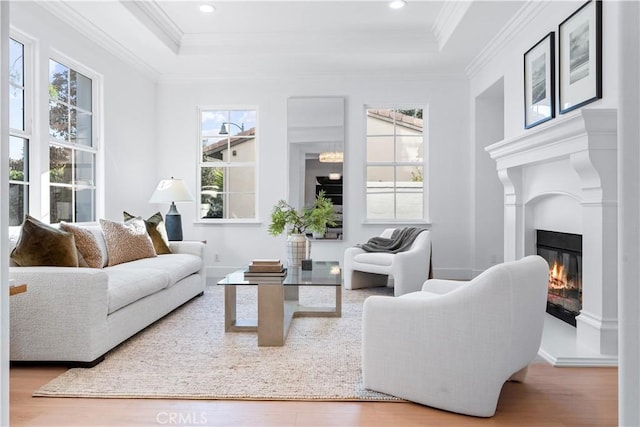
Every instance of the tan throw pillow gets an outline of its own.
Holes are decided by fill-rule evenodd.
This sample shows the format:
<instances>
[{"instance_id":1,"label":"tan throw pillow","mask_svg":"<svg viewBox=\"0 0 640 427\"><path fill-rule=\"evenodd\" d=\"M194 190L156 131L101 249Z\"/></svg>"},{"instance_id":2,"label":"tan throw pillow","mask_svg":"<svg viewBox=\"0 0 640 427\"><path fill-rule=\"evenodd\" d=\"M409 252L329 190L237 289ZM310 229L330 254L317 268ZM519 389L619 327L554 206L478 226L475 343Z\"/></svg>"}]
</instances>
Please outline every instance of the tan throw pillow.
<instances>
[{"instance_id":1,"label":"tan throw pillow","mask_svg":"<svg viewBox=\"0 0 640 427\"><path fill-rule=\"evenodd\" d=\"M155 257L156 255L151 239L148 234L143 219L137 217L123 223L100 219L100 224L102 228L105 238L109 260L107 265L111 266L140 259Z\"/></svg>"},{"instance_id":2,"label":"tan throw pillow","mask_svg":"<svg viewBox=\"0 0 640 427\"><path fill-rule=\"evenodd\" d=\"M144 221L146 229L153 243L156 254L168 254L172 253L169 247L169 242L166 230L161 213L159 211L148 219ZM125 221L135 218L136 216L130 214L125 211L123 214Z\"/></svg>"},{"instance_id":3,"label":"tan throw pillow","mask_svg":"<svg viewBox=\"0 0 640 427\"><path fill-rule=\"evenodd\" d=\"M94 268L102 268L104 263L103 257L96 238L92 232L79 226L64 222L60 222L60 229L74 235L76 247L79 254L83 257L87 267Z\"/></svg>"},{"instance_id":4,"label":"tan throw pillow","mask_svg":"<svg viewBox=\"0 0 640 427\"><path fill-rule=\"evenodd\" d=\"M19 266L47 266L78 267L78 257L74 238L73 234L57 229L32 217L27 215L21 227L20 234L15 247L11 253L10 258Z\"/></svg>"}]
</instances>

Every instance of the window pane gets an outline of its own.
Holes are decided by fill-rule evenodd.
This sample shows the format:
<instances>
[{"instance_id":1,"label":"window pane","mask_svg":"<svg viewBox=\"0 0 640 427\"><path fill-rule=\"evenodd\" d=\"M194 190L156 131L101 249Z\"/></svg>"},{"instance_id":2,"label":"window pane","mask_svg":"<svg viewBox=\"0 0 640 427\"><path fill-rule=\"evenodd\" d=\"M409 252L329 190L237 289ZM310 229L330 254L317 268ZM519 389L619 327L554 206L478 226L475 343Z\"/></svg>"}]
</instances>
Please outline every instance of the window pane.
<instances>
[{"instance_id":1,"label":"window pane","mask_svg":"<svg viewBox=\"0 0 640 427\"><path fill-rule=\"evenodd\" d=\"M75 184L77 185L94 186L94 173L95 155L91 153L79 150L75 150L76 157L75 166Z\"/></svg>"},{"instance_id":2,"label":"window pane","mask_svg":"<svg viewBox=\"0 0 640 427\"><path fill-rule=\"evenodd\" d=\"M76 213L75 222L87 222L95 220L94 208L95 204L95 189L90 189L85 188L76 190L76 204L75 215Z\"/></svg>"},{"instance_id":3,"label":"window pane","mask_svg":"<svg viewBox=\"0 0 640 427\"><path fill-rule=\"evenodd\" d=\"M73 137L71 141L83 146L92 147L92 114L76 110L72 110L76 113L75 116L75 131L74 135L75 139Z\"/></svg>"},{"instance_id":4,"label":"window pane","mask_svg":"<svg viewBox=\"0 0 640 427\"><path fill-rule=\"evenodd\" d=\"M200 212L201 218L223 218L223 208L222 193L224 189L224 169L222 168L203 167L201 171L201 205Z\"/></svg>"},{"instance_id":5,"label":"window pane","mask_svg":"<svg viewBox=\"0 0 640 427\"><path fill-rule=\"evenodd\" d=\"M394 166L368 166L367 169L367 186L373 183L376 183L378 187L383 186L393 188L394 176Z\"/></svg>"},{"instance_id":6,"label":"window pane","mask_svg":"<svg viewBox=\"0 0 640 427\"><path fill-rule=\"evenodd\" d=\"M10 39L10 65L9 82L21 87L24 86L24 46L20 43L15 40Z\"/></svg>"},{"instance_id":7,"label":"window pane","mask_svg":"<svg viewBox=\"0 0 640 427\"><path fill-rule=\"evenodd\" d=\"M73 70L70 70L70 104L78 107L89 112L92 111L92 81L87 77Z\"/></svg>"},{"instance_id":8,"label":"window pane","mask_svg":"<svg viewBox=\"0 0 640 427\"><path fill-rule=\"evenodd\" d=\"M401 135L421 135L423 128L422 109L414 109L410 110L398 110L396 114L396 123L397 127L396 134Z\"/></svg>"},{"instance_id":9,"label":"window pane","mask_svg":"<svg viewBox=\"0 0 640 427\"><path fill-rule=\"evenodd\" d=\"M393 136L369 136L367 139L367 162L394 162L393 153Z\"/></svg>"},{"instance_id":10,"label":"window pane","mask_svg":"<svg viewBox=\"0 0 640 427\"><path fill-rule=\"evenodd\" d=\"M71 188L64 187L50 186L50 223L57 223L61 221L71 222L73 221L72 214L72 192Z\"/></svg>"},{"instance_id":11,"label":"window pane","mask_svg":"<svg viewBox=\"0 0 640 427\"><path fill-rule=\"evenodd\" d=\"M21 89L14 86L10 86L10 111L9 115L10 119L10 128L20 130L24 130L24 91Z\"/></svg>"},{"instance_id":12,"label":"window pane","mask_svg":"<svg viewBox=\"0 0 640 427\"><path fill-rule=\"evenodd\" d=\"M49 132L50 136L56 139L65 141L69 141L69 109L65 104L59 103L50 103L50 107L49 112L50 116L49 123Z\"/></svg>"},{"instance_id":13,"label":"window pane","mask_svg":"<svg viewBox=\"0 0 640 427\"><path fill-rule=\"evenodd\" d=\"M49 62L49 89L50 99L54 101L67 102L69 101L68 96L68 80L69 68L55 61L51 60Z\"/></svg>"},{"instance_id":14,"label":"window pane","mask_svg":"<svg viewBox=\"0 0 640 427\"><path fill-rule=\"evenodd\" d=\"M394 218L394 194L386 192L377 192L374 188L372 192L368 192L366 196L367 210L367 217L370 219L385 219Z\"/></svg>"},{"instance_id":15,"label":"window pane","mask_svg":"<svg viewBox=\"0 0 640 427\"><path fill-rule=\"evenodd\" d=\"M231 162L255 162L255 138L251 137L235 137L231 139L231 146L230 155L224 160Z\"/></svg>"},{"instance_id":16,"label":"window pane","mask_svg":"<svg viewBox=\"0 0 640 427\"><path fill-rule=\"evenodd\" d=\"M9 184L9 226L17 226L21 225L28 210L28 186L20 184Z\"/></svg>"},{"instance_id":17,"label":"window pane","mask_svg":"<svg viewBox=\"0 0 640 427\"><path fill-rule=\"evenodd\" d=\"M72 184L72 149L53 146L50 146L50 152L49 179L51 183L59 183Z\"/></svg>"},{"instance_id":18,"label":"window pane","mask_svg":"<svg viewBox=\"0 0 640 427\"><path fill-rule=\"evenodd\" d=\"M10 136L9 141L9 165L10 175L9 179L13 181L28 181L28 140L26 139Z\"/></svg>"},{"instance_id":19,"label":"window pane","mask_svg":"<svg viewBox=\"0 0 640 427\"><path fill-rule=\"evenodd\" d=\"M397 137L396 142L396 162L421 162L423 158L423 139L421 136L417 137L403 136L405 137Z\"/></svg>"},{"instance_id":20,"label":"window pane","mask_svg":"<svg viewBox=\"0 0 640 427\"><path fill-rule=\"evenodd\" d=\"M233 218L246 219L255 217L255 198L253 193L249 194L241 194L231 193L228 198L228 218Z\"/></svg>"},{"instance_id":21,"label":"window pane","mask_svg":"<svg viewBox=\"0 0 640 427\"><path fill-rule=\"evenodd\" d=\"M396 196L396 219L421 219L423 216L423 194L421 188L414 191L402 192L398 192Z\"/></svg>"},{"instance_id":22,"label":"window pane","mask_svg":"<svg viewBox=\"0 0 640 427\"><path fill-rule=\"evenodd\" d=\"M230 111L228 129L229 135L233 136L244 135L255 135L256 123L256 114L255 110L237 110Z\"/></svg>"},{"instance_id":23,"label":"window pane","mask_svg":"<svg viewBox=\"0 0 640 427\"><path fill-rule=\"evenodd\" d=\"M219 162L223 161L225 162L229 160L229 139L225 137L214 137L208 138L204 137L202 140L203 162Z\"/></svg>"},{"instance_id":24,"label":"window pane","mask_svg":"<svg viewBox=\"0 0 640 427\"><path fill-rule=\"evenodd\" d=\"M235 193L253 193L255 190L255 171L253 167L235 167L228 169L228 175L229 177L227 185L228 186L227 191Z\"/></svg>"}]
</instances>

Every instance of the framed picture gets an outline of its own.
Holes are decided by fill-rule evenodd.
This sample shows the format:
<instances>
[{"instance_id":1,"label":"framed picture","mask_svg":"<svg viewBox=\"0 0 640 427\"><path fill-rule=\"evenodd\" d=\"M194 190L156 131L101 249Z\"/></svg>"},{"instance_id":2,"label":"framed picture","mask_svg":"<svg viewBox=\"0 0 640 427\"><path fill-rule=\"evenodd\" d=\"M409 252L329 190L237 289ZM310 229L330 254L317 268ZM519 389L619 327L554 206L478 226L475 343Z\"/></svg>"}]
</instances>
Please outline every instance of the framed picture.
<instances>
[{"instance_id":1,"label":"framed picture","mask_svg":"<svg viewBox=\"0 0 640 427\"><path fill-rule=\"evenodd\" d=\"M559 106L561 114L583 106L602 97L602 0L590 0L568 18L560 24L558 33L559 43Z\"/></svg>"},{"instance_id":2,"label":"framed picture","mask_svg":"<svg viewBox=\"0 0 640 427\"><path fill-rule=\"evenodd\" d=\"M524 69L525 129L527 129L549 120L555 117L555 96L554 92L555 84L555 32L551 32L541 40L524 54Z\"/></svg>"}]
</instances>

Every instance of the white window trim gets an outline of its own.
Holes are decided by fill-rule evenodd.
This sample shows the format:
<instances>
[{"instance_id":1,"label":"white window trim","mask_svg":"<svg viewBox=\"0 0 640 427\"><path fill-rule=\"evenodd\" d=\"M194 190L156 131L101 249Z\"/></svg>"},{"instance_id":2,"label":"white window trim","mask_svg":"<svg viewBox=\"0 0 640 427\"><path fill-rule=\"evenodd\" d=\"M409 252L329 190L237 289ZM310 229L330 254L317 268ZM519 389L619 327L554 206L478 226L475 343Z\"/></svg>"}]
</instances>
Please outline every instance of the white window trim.
<instances>
[{"instance_id":1,"label":"white window trim","mask_svg":"<svg viewBox=\"0 0 640 427\"><path fill-rule=\"evenodd\" d=\"M364 104L362 112L363 144L364 148L362 152L362 163L364 166L362 173L364 183L361 199L361 205L365 207L361 221L361 225L387 225L391 226L404 225L420 225L431 226L429 205L430 191L429 192L430 180L427 175L430 173L429 162L429 132L430 126L428 125L429 109L428 103L420 103L410 102L404 103L403 102L391 104ZM371 219L367 217L367 168L370 164L374 164L377 162L367 162L367 109L423 109L423 119L425 124L423 129L423 159L422 163L423 169L423 218L411 219ZM404 162L397 162L396 164L400 164Z\"/></svg>"},{"instance_id":2,"label":"white window trim","mask_svg":"<svg viewBox=\"0 0 640 427\"><path fill-rule=\"evenodd\" d=\"M198 105L196 109L198 127L197 138L196 185L196 195L194 224L207 225L237 224L248 225L254 224L258 225L262 223L259 217L259 170L259 159L261 131L260 130L260 117L258 105L231 105L225 104L223 105ZM200 218L200 211L201 177L202 157L202 124L201 117L203 111L208 111L211 110L224 110L228 111L241 110L256 110L256 127L259 133L256 135L255 158L254 162L234 163L235 167L243 165L252 165L254 168L254 206L255 218Z\"/></svg>"},{"instance_id":3,"label":"white window trim","mask_svg":"<svg viewBox=\"0 0 640 427\"><path fill-rule=\"evenodd\" d=\"M28 210L24 214L32 214L38 207L38 194L39 188L37 180L33 178L38 175L36 159L37 159L34 136L36 127L35 116L35 85L34 72L36 64L35 59L37 44L33 38L15 28L11 27L9 38L15 40L23 45L23 80L24 92L23 96L24 120L24 130L20 131L19 130L13 131L9 128L9 135L23 138L28 140L27 167L28 178L26 182L22 183L28 191Z\"/></svg>"}]
</instances>

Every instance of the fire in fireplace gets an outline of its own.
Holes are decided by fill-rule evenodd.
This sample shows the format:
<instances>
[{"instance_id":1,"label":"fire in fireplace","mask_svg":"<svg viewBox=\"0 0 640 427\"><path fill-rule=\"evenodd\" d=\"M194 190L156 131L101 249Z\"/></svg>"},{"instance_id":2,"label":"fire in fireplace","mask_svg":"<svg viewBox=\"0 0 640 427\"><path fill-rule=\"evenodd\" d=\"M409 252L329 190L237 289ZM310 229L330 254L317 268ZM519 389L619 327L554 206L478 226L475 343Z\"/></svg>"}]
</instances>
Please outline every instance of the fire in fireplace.
<instances>
[{"instance_id":1,"label":"fire in fireplace","mask_svg":"<svg viewBox=\"0 0 640 427\"><path fill-rule=\"evenodd\" d=\"M536 231L537 238L536 243L538 255L546 259L550 267L547 300L547 312L552 315L576 327L575 317L579 314L582 307L582 235L541 230Z\"/></svg>"}]
</instances>

